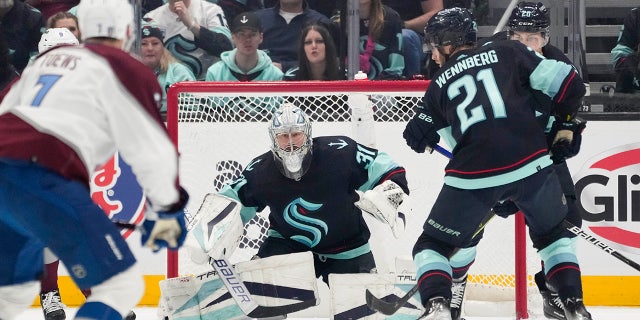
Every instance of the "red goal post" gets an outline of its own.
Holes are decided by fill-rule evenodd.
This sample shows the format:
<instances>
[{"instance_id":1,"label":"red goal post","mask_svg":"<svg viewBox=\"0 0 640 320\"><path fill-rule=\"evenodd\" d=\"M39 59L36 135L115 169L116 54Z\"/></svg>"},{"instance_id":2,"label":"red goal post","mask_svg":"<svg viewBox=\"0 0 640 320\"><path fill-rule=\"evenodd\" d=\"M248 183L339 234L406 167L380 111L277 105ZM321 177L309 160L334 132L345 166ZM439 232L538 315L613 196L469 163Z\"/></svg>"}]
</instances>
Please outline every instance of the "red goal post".
<instances>
[{"instance_id":1,"label":"red goal post","mask_svg":"<svg viewBox=\"0 0 640 320\"><path fill-rule=\"evenodd\" d=\"M204 194L217 191L221 184L230 181L254 157L268 150L267 122L271 110L284 101L296 103L309 114L314 123L313 135L347 135L357 140L363 126L357 128L353 103L362 103L362 96L366 100L364 108L374 117L364 127L373 137L375 147L388 153L398 162L406 168L411 190L410 211L406 234L394 248L388 250L390 240L385 238L376 249L376 230L372 230L372 247L379 265L379 252L383 251L382 255L399 252L410 256L410 248L421 231L422 224L442 184L444 166L447 160L438 155L416 154L406 146L402 134L405 124L413 115L415 106L421 102L429 81L416 80L412 81L322 81L292 82L181 82L169 87L167 98L167 126L171 137L181 153L180 180L192 196L186 214L195 212L202 201ZM494 218L487 228L485 237L478 248L478 256L470 271L470 283L482 287L499 287L498 291L507 291L514 303L515 314L519 320L528 318L527 300L535 290L532 274L539 270L540 263L528 240L524 220L519 214L516 219ZM264 215L262 225L257 223L245 226L246 245L237 251L254 251L266 228ZM167 251L167 277L176 277L185 265L176 251ZM477 295L485 298L486 290ZM468 290L471 297L473 289L471 285ZM181 249L180 256L188 254Z\"/></svg>"}]
</instances>

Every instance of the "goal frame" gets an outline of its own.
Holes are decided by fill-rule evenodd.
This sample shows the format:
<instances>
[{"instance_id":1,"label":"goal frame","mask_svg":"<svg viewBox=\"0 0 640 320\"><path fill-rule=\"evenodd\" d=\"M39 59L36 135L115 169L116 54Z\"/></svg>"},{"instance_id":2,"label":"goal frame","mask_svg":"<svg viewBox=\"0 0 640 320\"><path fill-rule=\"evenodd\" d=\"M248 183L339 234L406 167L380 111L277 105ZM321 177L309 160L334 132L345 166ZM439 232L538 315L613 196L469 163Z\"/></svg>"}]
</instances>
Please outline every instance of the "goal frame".
<instances>
[{"instance_id":1,"label":"goal frame","mask_svg":"<svg viewBox=\"0 0 640 320\"><path fill-rule=\"evenodd\" d=\"M178 105L180 93L186 92L193 93L220 93L218 92L245 94L272 94L280 92L284 94L300 92L310 93L321 92L329 93L346 91L351 92L359 92L372 94L383 93L424 92L429 84L430 80L384 81L313 81L229 82L180 82L171 86L167 93L167 113L166 117L168 134L178 149L179 125L179 109ZM518 213L515 218L514 228L515 238L514 248L515 252L515 310L517 319L528 319L527 291L528 287L527 262L527 232L524 218L522 214ZM178 250L167 250L167 278L178 277Z\"/></svg>"}]
</instances>

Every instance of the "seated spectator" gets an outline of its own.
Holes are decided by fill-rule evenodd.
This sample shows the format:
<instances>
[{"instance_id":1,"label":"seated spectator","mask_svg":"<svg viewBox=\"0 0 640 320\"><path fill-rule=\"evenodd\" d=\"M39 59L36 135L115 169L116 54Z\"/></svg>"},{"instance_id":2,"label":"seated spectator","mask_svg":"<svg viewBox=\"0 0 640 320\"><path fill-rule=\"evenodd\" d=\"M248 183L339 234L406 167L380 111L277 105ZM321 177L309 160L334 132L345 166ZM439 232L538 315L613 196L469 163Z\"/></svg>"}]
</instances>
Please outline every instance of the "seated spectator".
<instances>
[{"instance_id":1,"label":"seated spectator","mask_svg":"<svg viewBox=\"0 0 640 320\"><path fill-rule=\"evenodd\" d=\"M397 12L381 3L381 0L361 0L359 9L360 17L360 69L367 74L369 79L401 79L405 67L401 41L402 37L402 30L403 22Z\"/></svg>"},{"instance_id":2,"label":"seated spectator","mask_svg":"<svg viewBox=\"0 0 640 320\"><path fill-rule=\"evenodd\" d=\"M294 80L298 81L311 80L344 80L344 70L340 69L336 46L327 28L321 25L309 25L302 30L301 37L298 47L299 66L291 69L285 74L285 80Z\"/></svg>"},{"instance_id":3,"label":"seated spectator","mask_svg":"<svg viewBox=\"0 0 640 320\"><path fill-rule=\"evenodd\" d=\"M624 93L633 93L640 90L640 7L631 10L624 19L623 25L616 45L611 51L611 60L615 69L616 77L616 87L614 91Z\"/></svg>"},{"instance_id":4,"label":"seated spectator","mask_svg":"<svg viewBox=\"0 0 640 320\"><path fill-rule=\"evenodd\" d=\"M314 24L320 24L329 25L329 19L325 16L314 10L309 8L304 0L280 0L274 7L262 9L255 12L260 19L264 28L264 40L259 48L266 52L274 63L277 66L284 72L298 65L297 45L301 32L305 25Z\"/></svg>"},{"instance_id":5,"label":"seated spectator","mask_svg":"<svg viewBox=\"0 0 640 320\"><path fill-rule=\"evenodd\" d=\"M232 49L229 32L223 10L218 5L202 0L169 0L166 4L148 13L144 17L151 20L163 30L165 30L165 47L178 59L190 68L198 80L203 80L207 70L212 64L220 60L221 53Z\"/></svg>"},{"instance_id":6,"label":"seated spectator","mask_svg":"<svg viewBox=\"0 0 640 320\"><path fill-rule=\"evenodd\" d=\"M206 81L278 81L283 79L283 72L274 65L268 55L258 48L263 39L261 23L257 15L251 12L245 12L236 16L231 25L232 40L236 48L221 55L221 60L210 67L207 72ZM228 111L232 114L245 114L252 115L258 113L268 114L280 104L280 99L275 97L263 99L239 96L232 98L214 98L211 105L219 110Z\"/></svg>"},{"instance_id":7,"label":"seated spectator","mask_svg":"<svg viewBox=\"0 0 640 320\"><path fill-rule=\"evenodd\" d=\"M73 14L66 11L56 13L47 19L46 28L66 28L74 35L76 39L80 39L80 31L78 25L78 21L77 17Z\"/></svg>"},{"instance_id":8,"label":"seated spectator","mask_svg":"<svg viewBox=\"0 0 640 320\"><path fill-rule=\"evenodd\" d=\"M161 107L161 114L166 114L166 96L168 88L173 84L182 81L195 81L195 77L189 68L178 61L163 45L163 32L159 27L151 24L145 24L142 26L141 39L141 49L140 56L143 63L154 70L161 88L163 88L163 95Z\"/></svg>"},{"instance_id":9,"label":"seated spectator","mask_svg":"<svg viewBox=\"0 0 640 320\"><path fill-rule=\"evenodd\" d=\"M44 20L42 14L31 6L19 0L0 0L0 37L4 38L9 49L10 62L19 73L25 68L31 57L37 54L37 47L44 29Z\"/></svg>"},{"instance_id":10,"label":"seated spectator","mask_svg":"<svg viewBox=\"0 0 640 320\"><path fill-rule=\"evenodd\" d=\"M260 81L271 80L275 81L282 80L283 74L272 62L268 55L264 51L257 49L263 40L263 35L261 23L257 15L251 12L245 12L236 16L231 25L232 37L232 41L236 48L230 51L222 53L221 60L210 67L207 72L206 77L206 81Z\"/></svg>"},{"instance_id":11,"label":"seated spectator","mask_svg":"<svg viewBox=\"0 0 640 320\"><path fill-rule=\"evenodd\" d=\"M443 4L443 0L423 0L419 1L413 0L382 0L383 4L395 10L404 22L404 28L402 29L403 51L405 66L403 73L406 78L411 78L415 75L422 73L422 68L426 65L428 54L423 50L424 34L424 29L429 19L436 13L444 8Z\"/></svg>"}]
</instances>

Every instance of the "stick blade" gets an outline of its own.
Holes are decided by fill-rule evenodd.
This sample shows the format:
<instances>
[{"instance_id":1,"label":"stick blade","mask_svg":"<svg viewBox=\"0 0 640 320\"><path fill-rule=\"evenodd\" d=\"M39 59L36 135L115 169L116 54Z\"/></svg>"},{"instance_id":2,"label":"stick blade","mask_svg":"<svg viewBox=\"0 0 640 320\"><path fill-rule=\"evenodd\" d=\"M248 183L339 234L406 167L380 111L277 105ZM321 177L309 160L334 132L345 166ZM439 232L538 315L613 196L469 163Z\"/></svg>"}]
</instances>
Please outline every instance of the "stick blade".
<instances>
[{"instance_id":1,"label":"stick blade","mask_svg":"<svg viewBox=\"0 0 640 320\"><path fill-rule=\"evenodd\" d=\"M366 291L366 302L369 307L373 310L386 315L392 315L402 306L398 304L400 301L393 303L387 302L374 296L368 288Z\"/></svg>"},{"instance_id":2,"label":"stick blade","mask_svg":"<svg viewBox=\"0 0 640 320\"><path fill-rule=\"evenodd\" d=\"M275 317L292 313L306 309L313 306L317 305L317 299L312 299L303 301L291 304L279 306L262 306L258 305L255 309L245 314L251 318L266 318Z\"/></svg>"}]
</instances>

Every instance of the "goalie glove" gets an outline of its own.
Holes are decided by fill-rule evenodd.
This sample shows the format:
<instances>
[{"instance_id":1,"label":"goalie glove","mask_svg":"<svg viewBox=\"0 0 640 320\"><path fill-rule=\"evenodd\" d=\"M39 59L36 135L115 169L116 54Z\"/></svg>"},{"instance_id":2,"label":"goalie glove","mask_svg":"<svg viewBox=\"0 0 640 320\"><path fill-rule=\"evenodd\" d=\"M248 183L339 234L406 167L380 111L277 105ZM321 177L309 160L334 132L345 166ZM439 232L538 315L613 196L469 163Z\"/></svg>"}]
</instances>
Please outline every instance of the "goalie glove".
<instances>
[{"instance_id":1,"label":"goalie glove","mask_svg":"<svg viewBox=\"0 0 640 320\"><path fill-rule=\"evenodd\" d=\"M549 151L550 151L551 158L555 164L564 162L565 160L574 156L579 152L581 145L582 132L586 126L586 121L577 117L569 121L556 124L555 123L551 133L555 132Z\"/></svg>"},{"instance_id":2,"label":"goalie glove","mask_svg":"<svg viewBox=\"0 0 640 320\"><path fill-rule=\"evenodd\" d=\"M142 234L141 241L143 245L149 247L155 252L159 250L163 247L167 247L171 249L177 249L181 247L185 240L187 231L184 214L184 209L189 198L187 192L182 188L180 188L180 197L179 201L166 211L154 212L150 210L150 205L147 206L146 218L142 226Z\"/></svg>"},{"instance_id":3,"label":"goalie glove","mask_svg":"<svg viewBox=\"0 0 640 320\"><path fill-rule=\"evenodd\" d=\"M386 180L381 184L370 190L363 192L356 190L360 198L355 204L360 209L364 212L366 212L378 220L389 225L395 238L399 238L400 234L404 231L404 221L400 225L397 221L398 216L402 214L397 211L399 206L407 195L404 192L401 187L391 180Z\"/></svg>"}]
</instances>

